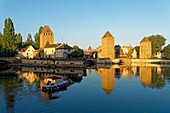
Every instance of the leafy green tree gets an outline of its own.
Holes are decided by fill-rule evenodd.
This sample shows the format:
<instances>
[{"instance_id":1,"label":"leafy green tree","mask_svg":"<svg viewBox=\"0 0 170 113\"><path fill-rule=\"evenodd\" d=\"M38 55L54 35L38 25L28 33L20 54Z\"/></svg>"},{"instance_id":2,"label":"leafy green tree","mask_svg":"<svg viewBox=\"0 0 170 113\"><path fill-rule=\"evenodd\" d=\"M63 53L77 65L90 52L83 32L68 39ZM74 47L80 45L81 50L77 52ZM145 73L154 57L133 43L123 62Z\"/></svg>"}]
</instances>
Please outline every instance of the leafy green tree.
<instances>
[{"instance_id":1,"label":"leafy green tree","mask_svg":"<svg viewBox=\"0 0 170 113\"><path fill-rule=\"evenodd\" d=\"M37 32L34 36L35 43L34 44L35 48L40 48L40 34L43 27L41 26L39 29L38 34Z\"/></svg>"},{"instance_id":2,"label":"leafy green tree","mask_svg":"<svg viewBox=\"0 0 170 113\"><path fill-rule=\"evenodd\" d=\"M2 46L2 35L0 31L0 49Z\"/></svg>"},{"instance_id":3,"label":"leafy green tree","mask_svg":"<svg viewBox=\"0 0 170 113\"><path fill-rule=\"evenodd\" d=\"M154 56L157 52L161 51L163 45L165 45L165 43L166 39L161 35L151 35L153 36L149 36L148 38L151 42L152 46L152 53Z\"/></svg>"},{"instance_id":4,"label":"leafy green tree","mask_svg":"<svg viewBox=\"0 0 170 113\"><path fill-rule=\"evenodd\" d=\"M5 56L11 56L15 55L17 47L16 44L15 31L13 23L11 19L10 18L6 18L8 19L5 19L3 32L3 36L1 42L2 40L2 47L4 51L4 53L2 53L7 55Z\"/></svg>"},{"instance_id":5,"label":"leafy green tree","mask_svg":"<svg viewBox=\"0 0 170 113\"><path fill-rule=\"evenodd\" d=\"M164 56L168 58L170 58L170 44L169 44L165 47L164 48Z\"/></svg>"},{"instance_id":6,"label":"leafy green tree","mask_svg":"<svg viewBox=\"0 0 170 113\"><path fill-rule=\"evenodd\" d=\"M3 48L2 47L2 35L0 31L0 55L2 55Z\"/></svg>"},{"instance_id":7,"label":"leafy green tree","mask_svg":"<svg viewBox=\"0 0 170 113\"><path fill-rule=\"evenodd\" d=\"M20 48L18 49L22 48L22 37L20 33L16 34L16 36L17 48Z\"/></svg>"},{"instance_id":8,"label":"leafy green tree","mask_svg":"<svg viewBox=\"0 0 170 113\"><path fill-rule=\"evenodd\" d=\"M33 44L31 43L33 42L31 34L28 34L27 39L27 43Z\"/></svg>"},{"instance_id":9,"label":"leafy green tree","mask_svg":"<svg viewBox=\"0 0 170 113\"><path fill-rule=\"evenodd\" d=\"M84 56L84 53L82 49L81 49L76 45L74 45L73 48L73 53L72 51L71 56L75 58L82 57Z\"/></svg>"},{"instance_id":10,"label":"leafy green tree","mask_svg":"<svg viewBox=\"0 0 170 113\"><path fill-rule=\"evenodd\" d=\"M137 54L137 58L139 58L140 52L139 53L140 49L140 46L135 46L134 49L136 50Z\"/></svg>"},{"instance_id":11,"label":"leafy green tree","mask_svg":"<svg viewBox=\"0 0 170 113\"><path fill-rule=\"evenodd\" d=\"M22 48L24 48L28 46L28 45L32 45L34 48L34 42L33 42L31 34L28 34L26 42L22 42Z\"/></svg>"}]
</instances>

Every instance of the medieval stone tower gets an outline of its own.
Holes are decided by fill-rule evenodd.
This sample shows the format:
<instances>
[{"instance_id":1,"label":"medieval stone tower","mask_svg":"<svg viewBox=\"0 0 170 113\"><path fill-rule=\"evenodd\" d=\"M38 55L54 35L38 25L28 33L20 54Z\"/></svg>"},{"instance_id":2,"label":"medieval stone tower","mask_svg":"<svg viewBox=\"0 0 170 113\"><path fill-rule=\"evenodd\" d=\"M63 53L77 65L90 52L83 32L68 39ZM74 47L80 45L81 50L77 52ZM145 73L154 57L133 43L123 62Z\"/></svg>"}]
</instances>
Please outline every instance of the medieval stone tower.
<instances>
[{"instance_id":1,"label":"medieval stone tower","mask_svg":"<svg viewBox=\"0 0 170 113\"><path fill-rule=\"evenodd\" d=\"M107 31L103 37L102 38L102 46L101 44L102 49L101 58L110 58L111 60L114 59L114 37L110 34L111 33Z\"/></svg>"},{"instance_id":2,"label":"medieval stone tower","mask_svg":"<svg viewBox=\"0 0 170 113\"><path fill-rule=\"evenodd\" d=\"M41 31L40 38L40 48L44 49L43 48L47 45L50 44L54 44L54 35L49 26L44 26Z\"/></svg>"},{"instance_id":3,"label":"medieval stone tower","mask_svg":"<svg viewBox=\"0 0 170 113\"><path fill-rule=\"evenodd\" d=\"M145 59L153 57L152 56L152 52L151 41L146 37L145 37L141 40L140 45L140 58L144 58Z\"/></svg>"}]
</instances>

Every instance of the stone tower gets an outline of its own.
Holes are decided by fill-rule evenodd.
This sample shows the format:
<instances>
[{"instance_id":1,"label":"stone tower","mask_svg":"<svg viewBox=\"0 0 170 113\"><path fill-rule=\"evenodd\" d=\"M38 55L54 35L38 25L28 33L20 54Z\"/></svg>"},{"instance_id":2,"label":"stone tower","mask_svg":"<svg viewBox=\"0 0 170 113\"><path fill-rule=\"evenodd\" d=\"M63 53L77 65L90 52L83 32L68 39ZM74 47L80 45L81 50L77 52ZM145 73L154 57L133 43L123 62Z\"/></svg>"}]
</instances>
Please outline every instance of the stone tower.
<instances>
[{"instance_id":1,"label":"stone tower","mask_svg":"<svg viewBox=\"0 0 170 113\"><path fill-rule=\"evenodd\" d=\"M140 45L140 58L142 58L147 59L152 57L152 52L151 41L146 37L145 37L141 40Z\"/></svg>"},{"instance_id":2,"label":"stone tower","mask_svg":"<svg viewBox=\"0 0 170 113\"><path fill-rule=\"evenodd\" d=\"M101 58L110 58L111 60L114 59L114 37L110 34L111 33L107 31L103 37L102 38L102 47L101 45L102 49Z\"/></svg>"},{"instance_id":3,"label":"stone tower","mask_svg":"<svg viewBox=\"0 0 170 113\"><path fill-rule=\"evenodd\" d=\"M54 44L54 35L50 28L50 27L45 25L42 29L41 31L40 38L40 48L44 49L43 48L47 45L50 44Z\"/></svg>"}]
</instances>

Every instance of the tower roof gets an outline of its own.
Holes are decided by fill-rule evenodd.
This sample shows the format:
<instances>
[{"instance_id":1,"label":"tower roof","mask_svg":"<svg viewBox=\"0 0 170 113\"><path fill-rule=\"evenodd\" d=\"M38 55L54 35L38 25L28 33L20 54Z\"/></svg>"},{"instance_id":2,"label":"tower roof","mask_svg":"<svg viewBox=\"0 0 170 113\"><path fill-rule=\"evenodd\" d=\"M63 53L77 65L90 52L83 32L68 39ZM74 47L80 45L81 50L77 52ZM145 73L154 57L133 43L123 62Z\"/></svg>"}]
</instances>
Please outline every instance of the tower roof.
<instances>
[{"instance_id":1,"label":"tower roof","mask_svg":"<svg viewBox=\"0 0 170 113\"><path fill-rule=\"evenodd\" d=\"M145 37L140 41L143 42L150 42L150 40L146 37Z\"/></svg>"},{"instance_id":2,"label":"tower roof","mask_svg":"<svg viewBox=\"0 0 170 113\"><path fill-rule=\"evenodd\" d=\"M42 28L41 33L53 33L50 28L50 27L46 25Z\"/></svg>"},{"instance_id":3,"label":"tower roof","mask_svg":"<svg viewBox=\"0 0 170 113\"><path fill-rule=\"evenodd\" d=\"M102 38L109 37L113 37L114 38L109 31L107 31Z\"/></svg>"},{"instance_id":4,"label":"tower roof","mask_svg":"<svg viewBox=\"0 0 170 113\"><path fill-rule=\"evenodd\" d=\"M91 45L90 47L89 45L88 51L92 51Z\"/></svg>"}]
</instances>

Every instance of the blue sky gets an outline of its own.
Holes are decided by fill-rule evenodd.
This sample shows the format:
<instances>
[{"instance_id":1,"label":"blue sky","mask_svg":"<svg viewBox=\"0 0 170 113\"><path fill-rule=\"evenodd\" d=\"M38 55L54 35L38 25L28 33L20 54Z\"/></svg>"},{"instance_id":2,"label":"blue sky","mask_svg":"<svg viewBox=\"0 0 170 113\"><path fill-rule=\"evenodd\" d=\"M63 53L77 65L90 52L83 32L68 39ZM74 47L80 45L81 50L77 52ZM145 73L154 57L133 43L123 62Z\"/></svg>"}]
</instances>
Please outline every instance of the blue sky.
<instances>
[{"instance_id":1,"label":"blue sky","mask_svg":"<svg viewBox=\"0 0 170 113\"><path fill-rule=\"evenodd\" d=\"M77 45L86 50L90 44L94 50L101 44L101 39L105 32L108 31L115 37L115 44L124 45L128 45L137 46L144 36L147 36L159 34L164 36L167 39L166 44L170 44L170 0L0 0L0 32L3 32L5 18L10 17L13 21L15 27L16 33L21 33L25 41L29 32L33 36L38 30L40 26L49 25L55 35L55 42L60 42L62 41L71 45Z\"/></svg>"}]
</instances>

